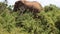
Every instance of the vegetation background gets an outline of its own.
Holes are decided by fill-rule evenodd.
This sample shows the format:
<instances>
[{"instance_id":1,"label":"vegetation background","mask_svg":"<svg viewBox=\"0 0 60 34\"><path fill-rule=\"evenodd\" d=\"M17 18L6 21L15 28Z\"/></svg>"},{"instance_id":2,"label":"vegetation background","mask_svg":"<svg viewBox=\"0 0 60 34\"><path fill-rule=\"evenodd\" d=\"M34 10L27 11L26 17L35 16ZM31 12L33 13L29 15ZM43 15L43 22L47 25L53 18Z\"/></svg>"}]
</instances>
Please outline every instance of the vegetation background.
<instances>
[{"instance_id":1,"label":"vegetation background","mask_svg":"<svg viewBox=\"0 0 60 34\"><path fill-rule=\"evenodd\" d=\"M19 12L18 11L14 12L12 9L13 6L9 6L4 2L0 2L0 34L60 34L60 8L57 7L57 6L50 4L49 6L45 6L43 12L42 10L39 14L38 12L38 16L41 16L39 18L35 18L34 20L33 15L30 11L29 13L29 11L23 14L24 15L19 15Z\"/></svg>"}]
</instances>

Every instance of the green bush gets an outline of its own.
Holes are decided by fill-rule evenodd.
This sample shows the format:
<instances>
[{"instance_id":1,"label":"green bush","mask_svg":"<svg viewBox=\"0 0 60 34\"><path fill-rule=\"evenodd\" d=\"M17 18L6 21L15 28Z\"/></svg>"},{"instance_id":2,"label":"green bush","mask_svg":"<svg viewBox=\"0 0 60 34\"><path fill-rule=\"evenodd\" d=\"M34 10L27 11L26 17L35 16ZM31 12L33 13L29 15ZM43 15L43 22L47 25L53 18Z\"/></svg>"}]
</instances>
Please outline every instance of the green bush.
<instances>
[{"instance_id":1,"label":"green bush","mask_svg":"<svg viewBox=\"0 0 60 34\"><path fill-rule=\"evenodd\" d=\"M26 11L26 13L19 15L19 12L18 11L14 12L14 10L12 13L12 10L10 6L7 7L7 5L3 3L0 3L0 9L1 7L0 12L0 34L60 34L60 9L59 11L60 8L59 8L54 5L46 6L45 5L44 10L37 14L38 16L38 18L34 18L34 16L31 12L27 11L29 12Z\"/></svg>"}]
</instances>

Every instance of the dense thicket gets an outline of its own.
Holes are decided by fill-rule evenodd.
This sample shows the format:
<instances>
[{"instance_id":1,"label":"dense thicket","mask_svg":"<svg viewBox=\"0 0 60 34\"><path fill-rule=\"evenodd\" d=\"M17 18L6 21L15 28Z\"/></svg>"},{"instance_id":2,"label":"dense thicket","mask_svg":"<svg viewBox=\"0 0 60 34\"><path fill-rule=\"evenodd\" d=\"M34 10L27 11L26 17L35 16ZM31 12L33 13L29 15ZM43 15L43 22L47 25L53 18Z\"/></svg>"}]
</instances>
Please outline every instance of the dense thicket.
<instances>
[{"instance_id":1,"label":"dense thicket","mask_svg":"<svg viewBox=\"0 0 60 34\"><path fill-rule=\"evenodd\" d=\"M32 18L34 17L32 13L28 11L25 11L27 12L21 15L19 15L19 11L14 12L11 8L11 6L7 6L6 4L0 2L0 34L60 34L60 8L56 7L57 6L50 4L52 5L46 6L45 5L44 10L39 13L38 14L39 17L37 18Z\"/></svg>"}]
</instances>

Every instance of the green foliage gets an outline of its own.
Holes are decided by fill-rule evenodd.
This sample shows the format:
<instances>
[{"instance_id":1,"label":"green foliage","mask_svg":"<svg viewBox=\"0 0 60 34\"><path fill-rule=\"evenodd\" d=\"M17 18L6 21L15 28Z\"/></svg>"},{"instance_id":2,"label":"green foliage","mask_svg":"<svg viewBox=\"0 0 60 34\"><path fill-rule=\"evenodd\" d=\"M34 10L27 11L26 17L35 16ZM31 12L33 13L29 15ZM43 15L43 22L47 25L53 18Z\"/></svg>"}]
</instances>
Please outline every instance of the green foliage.
<instances>
[{"instance_id":1,"label":"green foliage","mask_svg":"<svg viewBox=\"0 0 60 34\"><path fill-rule=\"evenodd\" d=\"M0 3L0 34L60 34L60 12L59 8L54 5L46 6L45 5L44 10L37 14L38 18L34 18L34 16L30 11L26 11L26 13L19 15L19 14L18 10L17 12L12 12L11 6L6 7L8 6L7 5L3 3Z\"/></svg>"}]
</instances>

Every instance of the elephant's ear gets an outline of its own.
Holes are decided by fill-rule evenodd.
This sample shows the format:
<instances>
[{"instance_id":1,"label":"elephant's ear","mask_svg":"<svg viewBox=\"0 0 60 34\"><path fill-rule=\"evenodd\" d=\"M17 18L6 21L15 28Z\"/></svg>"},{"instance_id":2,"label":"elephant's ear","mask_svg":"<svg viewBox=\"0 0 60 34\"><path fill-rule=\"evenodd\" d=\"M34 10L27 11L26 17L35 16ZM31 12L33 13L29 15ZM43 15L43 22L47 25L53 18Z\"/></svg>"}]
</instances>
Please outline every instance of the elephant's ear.
<instances>
[{"instance_id":1,"label":"elephant's ear","mask_svg":"<svg viewBox=\"0 0 60 34\"><path fill-rule=\"evenodd\" d=\"M19 3L17 0L14 5L13 11L17 11L17 10Z\"/></svg>"},{"instance_id":2,"label":"elephant's ear","mask_svg":"<svg viewBox=\"0 0 60 34\"><path fill-rule=\"evenodd\" d=\"M15 11L19 10L19 8L23 5L25 4L20 1L16 1L14 5L13 11Z\"/></svg>"}]
</instances>

